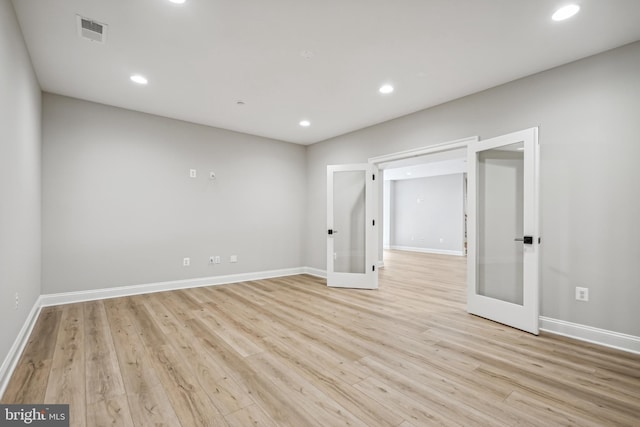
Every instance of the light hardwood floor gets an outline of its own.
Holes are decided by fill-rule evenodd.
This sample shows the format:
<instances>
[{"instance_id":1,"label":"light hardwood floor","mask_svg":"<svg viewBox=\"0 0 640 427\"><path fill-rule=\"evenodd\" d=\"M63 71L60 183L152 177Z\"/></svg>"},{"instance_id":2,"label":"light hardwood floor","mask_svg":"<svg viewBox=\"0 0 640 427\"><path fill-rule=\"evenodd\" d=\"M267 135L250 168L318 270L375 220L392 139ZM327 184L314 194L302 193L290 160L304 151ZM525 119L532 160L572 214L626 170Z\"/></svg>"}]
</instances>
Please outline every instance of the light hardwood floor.
<instances>
[{"instance_id":1,"label":"light hardwood floor","mask_svg":"<svg viewBox=\"0 0 640 427\"><path fill-rule=\"evenodd\" d=\"M121 425L126 426L166 425L171 426L389 426L460 425L464 426L565 425L585 426L640 425L640 356L544 334L536 337L465 313L464 257L388 252L378 291L327 289L323 280L309 276L298 276L44 308L4 397L2 403L69 403L73 426Z\"/></svg>"}]
</instances>

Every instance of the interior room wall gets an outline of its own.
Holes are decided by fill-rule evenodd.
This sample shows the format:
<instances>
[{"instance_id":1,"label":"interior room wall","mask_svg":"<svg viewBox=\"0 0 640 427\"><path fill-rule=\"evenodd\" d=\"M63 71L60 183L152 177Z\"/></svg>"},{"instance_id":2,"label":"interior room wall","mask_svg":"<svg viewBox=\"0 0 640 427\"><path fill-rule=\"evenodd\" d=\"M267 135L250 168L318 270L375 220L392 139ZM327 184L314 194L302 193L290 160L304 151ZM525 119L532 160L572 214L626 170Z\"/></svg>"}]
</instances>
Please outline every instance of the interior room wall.
<instances>
[{"instance_id":1,"label":"interior room wall","mask_svg":"<svg viewBox=\"0 0 640 427\"><path fill-rule=\"evenodd\" d=\"M463 194L463 174L444 175L413 179L394 180L393 193L391 233L392 238L390 246L394 248L417 251L460 255L464 255L464 229Z\"/></svg>"},{"instance_id":2,"label":"interior room wall","mask_svg":"<svg viewBox=\"0 0 640 427\"><path fill-rule=\"evenodd\" d=\"M41 183L40 175L41 135L40 119L41 111L41 92L10 1L0 0L0 326L0 363L6 358L40 293L41 273L40 231ZM6 367L0 368L0 380ZM18 304L16 308L16 292L18 296Z\"/></svg>"},{"instance_id":3,"label":"interior room wall","mask_svg":"<svg viewBox=\"0 0 640 427\"><path fill-rule=\"evenodd\" d=\"M297 145L184 122L46 93L43 97L43 294L57 293L301 267L305 209L303 201L306 181L305 147ZM209 264L209 256L221 256L221 264ZM184 257L190 257L190 266L183 267ZM197 178L190 178L190 169L196 169ZM237 255L238 263L229 262L232 255Z\"/></svg>"},{"instance_id":4,"label":"interior room wall","mask_svg":"<svg viewBox=\"0 0 640 427\"><path fill-rule=\"evenodd\" d=\"M640 192L636 189L640 176L637 160L640 156L640 122L637 118L640 107L640 42L628 45L419 112L309 146L307 151L308 173L307 266L325 269L325 177L327 164L366 162L368 158L478 135L483 139L538 126L541 151L541 315L552 318L640 337L640 311L636 309L640 296L640 244ZM589 287L590 302L586 303L575 300L575 286Z\"/></svg>"}]
</instances>

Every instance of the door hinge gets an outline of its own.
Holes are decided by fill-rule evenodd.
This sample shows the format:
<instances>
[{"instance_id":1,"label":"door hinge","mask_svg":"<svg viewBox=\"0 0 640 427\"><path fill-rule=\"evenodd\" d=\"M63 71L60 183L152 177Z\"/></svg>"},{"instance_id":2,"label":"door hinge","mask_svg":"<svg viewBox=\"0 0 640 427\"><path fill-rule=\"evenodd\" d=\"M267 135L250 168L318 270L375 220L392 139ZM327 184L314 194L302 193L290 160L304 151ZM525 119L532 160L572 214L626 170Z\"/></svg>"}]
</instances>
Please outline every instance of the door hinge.
<instances>
[{"instance_id":1,"label":"door hinge","mask_svg":"<svg viewBox=\"0 0 640 427\"><path fill-rule=\"evenodd\" d=\"M376 219L372 220L372 226L375 226L375 220Z\"/></svg>"},{"instance_id":2,"label":"door hinge","mask_svg":"<svg viewBox=\"0 0 640 427\"><path fill-rule=\"evenodd\" d=\"M375 265L372 266L372 271L375 272Z\"/></svg>"},{"instance_id":3,"label":"door hinge","mask_svg":"<svg viewBox=\"0 0 640 427\"><path fill-rule=\"evenodd\" d=\"M374 173L372 176L372 180L374 180L375 182L376 176Z\"/></svg>"}]
</instances>

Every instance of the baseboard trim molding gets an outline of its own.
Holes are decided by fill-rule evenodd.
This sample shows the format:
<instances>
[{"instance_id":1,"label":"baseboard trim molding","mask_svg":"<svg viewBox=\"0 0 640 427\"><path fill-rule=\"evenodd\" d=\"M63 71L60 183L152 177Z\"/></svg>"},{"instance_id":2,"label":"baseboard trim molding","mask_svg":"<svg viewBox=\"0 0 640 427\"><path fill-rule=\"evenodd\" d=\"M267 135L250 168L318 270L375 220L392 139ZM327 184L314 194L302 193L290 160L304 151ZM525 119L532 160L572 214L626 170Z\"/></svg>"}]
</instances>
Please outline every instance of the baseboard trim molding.
<instances>
[{"instance_id":1,"label":"baseboard trim molding","mask_svg":"<svg viewBox=\"0 0 640 427\"><path fill-rule=\"evenodd\" d=\"M540 330L554 334L576 339L600 345L625 351L637 354L640 354L640 337L597 328L556 319L540 316Z\"/></svg>"},{"instance_id":2,"label":"baseboard trim molding","mask_svg":"<svg viewBox=\"0 0 640 427\"><path fill-rule=\"evenodd\" d=\"M447 250L426 248L403 246L392 245L389 249L414 252L435 254L450 255L460 256L464 256L464 252L462 251Z\"/></svg>"},{"instance_id":3,"label":"baseboard trim molding","mask_svg":"<svg viewBox=\"0 0 640 427\"><path fill-rule=\"evenodd\" d=\"M150 293L209 286L212 286L279 277L282 277L306 273L306 267L293 268L267 271L190 279L152 283L139 285L123 286L84 291L50 294L41 295L41 303L42 307L89 301L136 295Z\"/></svg>"},{"instance_id":4,"label":"baseboard trim molding","mask_svg":"<svg viewBox=\"0 0 640 427\"><path fill-rule=\"evenodd\" d=\"M304 267L304 273L307 274L318 277L326 279L327 275L326 270L317 269L317 268L308 267Z\"/></svg>"},{"instance_id":5,"label":"baseboard trim molding","mask_svg":"<svg viewBox=\"0 0 640 427\"><path fill-rule=\"evenodd\" d=\"M18 363L23 351L27 344L41 309L41 301L39 297L34 304L7 355L0 368L0 400L1 400L11 377Z\"/></svg>"}]
</instances>

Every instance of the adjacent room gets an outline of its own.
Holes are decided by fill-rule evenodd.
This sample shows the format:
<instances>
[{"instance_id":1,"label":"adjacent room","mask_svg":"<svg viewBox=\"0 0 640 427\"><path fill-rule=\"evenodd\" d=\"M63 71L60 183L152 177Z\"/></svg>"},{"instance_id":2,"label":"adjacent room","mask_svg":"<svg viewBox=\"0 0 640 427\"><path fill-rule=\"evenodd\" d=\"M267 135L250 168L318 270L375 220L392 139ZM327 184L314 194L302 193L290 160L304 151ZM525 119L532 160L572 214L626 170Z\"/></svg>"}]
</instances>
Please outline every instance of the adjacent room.
<instances>
[{"instance_id":1,"label":"adjacent room","mask_svg":"<svg viewBox=\"0 0 640 427\"><path fill-rule=\"evenodd\" d=\"M400 2L327 0L322 2L207 0L0 0L0 424L27 422L27 414L56 417L72 426L335 426L524 425L637 426L640 419L640 167L640 2L633 0L411 0Z\"/></svg>"}]
</instances>

